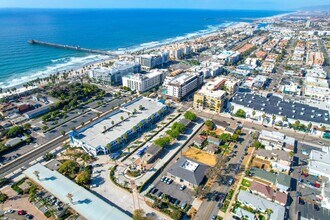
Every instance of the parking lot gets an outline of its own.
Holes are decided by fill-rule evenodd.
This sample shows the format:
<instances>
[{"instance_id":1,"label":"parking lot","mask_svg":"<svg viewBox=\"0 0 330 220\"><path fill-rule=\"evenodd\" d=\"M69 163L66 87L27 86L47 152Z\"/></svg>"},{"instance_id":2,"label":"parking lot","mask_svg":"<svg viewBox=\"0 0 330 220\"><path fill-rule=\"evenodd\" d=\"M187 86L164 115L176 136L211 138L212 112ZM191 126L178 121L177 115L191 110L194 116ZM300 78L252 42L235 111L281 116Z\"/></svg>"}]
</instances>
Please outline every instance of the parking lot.
<instances>
[{"instance_id":1,"label":"parking lot","mask_svg":"<svg viewBox=\"0 0 330 220\"><path fill-rule=\"evenodd\" d=\"M330 211L329 209L325 209L321 207L320 206L318 210L314 208L314 205L309 203L304 203L306 204L298 204L298 211L300 212L300 216L307 219L323 220L330 219Z\"/></svg>"},{"instance_id":2,"label":"parking lot","mask_svg":"<svg viewBox=\"0 0 330 220\"><path fill-rule=\"evenodd\" d=\"M151 195L158 196L160 192L167 195L171 198L175 198L173 199L179 200L179 202L177 201L177 205L180 206L184 203L191 204L194 199L194 192L193 190L186 187L182 190L180 190L180 187L181 185L174 182L173 182L169 184L166 183L161 181L159 181L155 184L154 189L155 190L150 190L155 192Z\"/></svg>"}]
</instances>

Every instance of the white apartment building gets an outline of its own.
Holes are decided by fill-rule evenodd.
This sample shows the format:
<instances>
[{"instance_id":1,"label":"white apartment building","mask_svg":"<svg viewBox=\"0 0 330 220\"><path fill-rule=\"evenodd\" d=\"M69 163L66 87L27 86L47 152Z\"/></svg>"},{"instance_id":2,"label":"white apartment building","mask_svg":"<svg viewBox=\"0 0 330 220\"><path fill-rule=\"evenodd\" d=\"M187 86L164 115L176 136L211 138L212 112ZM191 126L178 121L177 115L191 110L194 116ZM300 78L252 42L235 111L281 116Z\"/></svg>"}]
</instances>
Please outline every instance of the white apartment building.
<instances>
[{"instance_id":1,"label":"white apartment building","mask_svg":"<svg viewBox=\"0 0 330 220\"><path fill-rule=\"evenodd\" d=\"M226 65L231 65L237 63L241 58L241 54L239 52L233 51L228 51L224 50L221 54L215 56L214 58L218 60L221 64Z\"/></svg>"},{"instance_id":2,"label":"white apartment building","mask_svg":"<svg viewBox=\"0 0 330 220\"><path fill-rule=\"evenodd\" d=\"M122 77L129 74L134 73L140 72L141 67L139 63L135 62L118 61L116 62L115 62L111 68L105 67L97 67L90 70L89 74L90 78L91 78L98 82L102 82L106 84L112 84L110 85L120 84L122 81Z\"/></svg>"},{"instance_id":3,"label":"white apartment building","mask_svg":"<svg viewBox=\"0 0 330 220\"><path fill-rule=\"evenodd\" d=\"M126 76L122 78L123 84L123 86L129 87L131 90L141 92L141 93L149 90L163 83L165 78L168 73L168 71L167 70L155 69L146 74L131 74Z\"/></svg>"},{"instance_id":4,"label":"white apartment building","mask_svg":"<svg viewBox=\"0 0 330 220\"><path fill-rule=\"evenodd\" d=\"M192 69L194 72L201 73L204 75L204 78L214 77L220 75L223 71L223 65L220 64L215 62L205 61L200 64L202 65L192 68Z\"/></svg>"},{"instance_id":5,"label":"white apartment building","mask_svg":"<svg viewBox=\"0 0 330 220\"><path fill-rule=\"evenodd\" d=\"M314 150L311 151L308 165L309 173L313 175L319 176L323 176L329 178L330 178L330 151L328 147L323 147L322 151Z\"/></svg>"},{"instance_id":6,"label":"white apartment building","mask_svg":"<svg viewBox=\"0 0 330 220\"><path fill-rule=\"evenodd\" d=\"M163 91L164 94L177 100L181 100L183 98L188 94L193 91L199 88L203 83L204 78L202 74L196 73L183 73L174 77L170 76L169 79L165 79L166 83L164 83L165 88Z\"/></svg>"},{"instance_id":7,"label":"white apartment building","mask_svg":"<svg viewBox=\"0 0 330 220\"><path fill-rule=\"evenodd\" d=\"M164 48L165 51L169 53L170 58L174 60L180 60L184 58L186 56L190 55L192 52L192 47L190 45L184 44L175 44Z\"/></svg>"},{"instance_id":8,"label":"white apartment building","mask_svg":"<svg viewBox=\"0 0 330 220\"><path fill-rule=\"evenodd\" d=\"M167 63L170 61L170 57L169 52L160 52L162 53L154 54L147 54L138 56L135 60L140 63L141 67L144 69L149 70L156 67Z\"/></svg>"}]
</instances>

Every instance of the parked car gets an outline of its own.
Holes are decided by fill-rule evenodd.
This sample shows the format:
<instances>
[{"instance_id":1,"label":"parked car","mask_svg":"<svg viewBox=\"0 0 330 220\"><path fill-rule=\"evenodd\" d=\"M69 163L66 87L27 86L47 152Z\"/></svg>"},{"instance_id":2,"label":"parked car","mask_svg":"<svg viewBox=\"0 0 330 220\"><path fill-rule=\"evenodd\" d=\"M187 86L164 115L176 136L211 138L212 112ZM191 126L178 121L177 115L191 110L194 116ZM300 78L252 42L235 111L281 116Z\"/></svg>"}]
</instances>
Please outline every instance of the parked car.
<instances>
[{"instance_id":1,"label":"parked car","mask_svg":"<svg viewBox=\"0 0 330 220\"><path fill-rule=\"evenodd\" d=\"M27 214L24 216L28 219L33 219L35 217L31 214Z\"/></svg>"},{"instance_id":2,"label":"parked car","mask_svg":"<svg viewBox=\"0 0 330 220\"><path fill-rule=\"evenodd\" d=\"M187 203L188 202L184 202L181 206L181 209L184 209L186 207Z\"/></svg>"},{"instance_id":3,"label":"parked car","mask_svg":"<svg viewBox=\"0 0 330 220\"><path fill-rule=\"evenodd\" d=\"M160 181L163 182L164 182L166 178L167 177L163 176Z\"/></svg>"},{"instance_id":4,"label":"parked car","mask_svg":"<svg viewBox=\"0 0 330 220\"><path fill-rule=\"evenodd\" d=\"M231 178L228 180L228 185L231 186L233 184L234 180L235 179Z\"/></svg>"},{"instance_id":5,"label":"parked car","mask_svg":"<svg viewBox=\"0 0 330 220\"><path fill-rule=\"evenodd\" d=\"M160 192L157 194L159 199L161 199L163 194L164 193Z\"/></svg>"},{"instance_id":6,"label":"parked car","mask_svg":"<svg viewBox=\"0 0 330 220\"><path fill-rule=\"evenodd\" d=\"M10 214L15 212L15 210L9 209L5 211L4 214Z\"/></svg>"},{"instance_id":7,"label":"parked car","mask_svg":"<svg viewBox=\"0 0 330 220\"><path fill-rule=\"evenodd\" d=\"M25 210L19 210L18 213L18 215L23 215L27 214Z\"/></svg>"},{"instance_id":8,"label":"parked car","mask_svg":"<svg viewBox=\"0 0 330 220\"><path fill-rule=\"evenodd\" d=\"M185 185L181 185L180 188L181 192L182 191L187 187Z\"/></svg>"}]
</instances>

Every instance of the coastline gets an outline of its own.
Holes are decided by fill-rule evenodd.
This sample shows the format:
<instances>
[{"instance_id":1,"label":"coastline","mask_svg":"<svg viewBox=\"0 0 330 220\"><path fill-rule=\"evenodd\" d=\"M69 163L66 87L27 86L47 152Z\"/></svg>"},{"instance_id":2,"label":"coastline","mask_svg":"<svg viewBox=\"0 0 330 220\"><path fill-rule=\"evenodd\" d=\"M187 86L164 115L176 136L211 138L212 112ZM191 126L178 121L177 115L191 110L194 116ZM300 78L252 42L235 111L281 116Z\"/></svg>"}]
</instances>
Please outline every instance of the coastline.
<instances>
[{"instance_id":1,"label":"coastline","mask_svg":"<svg viewBox=\"0 0 330 220\"><path fill-rule=\"evenodd\" d=\"M209 37L213 35L222 30L230 28L234 28L239 26L248 24L252 22L252 20L249 22L245 21L237 22L227 22L220 24L216 26L209 26L208 29L205 29L190 33L185 34L172 38L168 38L160 41L148 42L133 46L129 48L120 48L111 52L119 53L117 55L132 54L142 52L146 52L151 51L157 48L176 43L180 43L194 40L200 38L205 37ZM45 74L40 71L42 76L35 77L24 82L17 83L17 84L4 87L0 94L0 98L2 98L14 94L18 94L35 88L44 84L40 83L36 86L23 86L26 84L37 79L41 79L41 81L53 75L58 73L59 78L63 78L63 73L69 73L69 78L74 77L78 75L82 75L86 74L87 70L85 68L89 66L102 65L103 63L112 60L109 58L104 58L100 59L97 59L93 61L84 63L73 67L68 67L63 70L59 71L55 68L54 72L46 73ZM253 19L253 21L267 19L274 19L286 16L295 12L288 13L276 15L269 17L259 18Z\"/></svg>"},{"instance_id":2,"label":"coastline","mask_svg":"<svg viewBox=\"0 0 330 220\"><path fill-rule=\"evenodd\" d=\"M180 43L194 40L202 37L206 37L211 36L224 29L233 27L239 24L246 23L248 22L228 22L213 27L212 29L206 29L191 33L188 33L184 35L153 42L141 43L143 44L133 46L129 48L120 48L111 52L117 53L119 55L138 53L143 51L146 52L153 50L157 48L176 43ZM83 69L89 66L94 66L101 65L105 62L111 61L111 58L106 58L102 59L98 59L94 61L82 64L75 67L69 67L65 70L61 71L55 71L46 75L34 78L25 82L22 82L15 85L4 87L2 88L4 92L0 93L0 99L14 94L19 94L38 87L43 85L43 83L39 83L38 86L32 86L24 87L24 85L37 79L41 79L41 81L55 74L59 73L59 78L63 78L63 73L70 73L69 78L77 76L86 74L87 70ZM82 72L76 75L75 72ZM13 92L12 89L17 89Z\"/></svg>"}]
</instances>

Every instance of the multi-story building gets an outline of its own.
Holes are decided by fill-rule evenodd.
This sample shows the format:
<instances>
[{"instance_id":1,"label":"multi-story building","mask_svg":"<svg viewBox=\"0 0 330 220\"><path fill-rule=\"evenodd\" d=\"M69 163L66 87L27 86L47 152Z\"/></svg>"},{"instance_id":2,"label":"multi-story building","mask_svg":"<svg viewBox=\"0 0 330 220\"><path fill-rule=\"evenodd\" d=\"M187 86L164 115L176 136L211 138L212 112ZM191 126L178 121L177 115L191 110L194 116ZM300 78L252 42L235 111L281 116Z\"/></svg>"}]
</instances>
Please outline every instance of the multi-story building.
<instances>
[{"instance_id":1,"label":"multi-story building","mask_svg":"<svg viewBox=\"0 0 330 220\"><path fill-rule=\"evenodd\" d=\"M140 63L141 67L144 69L149 70L158 66L168 63L170 60L169 52L161 52L163 53L155 54L147 54L139 56L136 59L136 61Z\"/></svg>"},{"instance_id":2,"label":"multi-story building","mask_svg":"<svg viewBox=\"0 0 330 220\"><path fill-rule=\"evenodd\" d=\"M201 63L201 65L191 69L195 72L198 72L203 74L205 79L211 77L215 77L219 75L223 72L223 66L221 64L214 62L205 61Z\"/></svg>"},{"instance_id":3,"label":"multi-story building","mask_svg":"<svg viewBox=\"0 0 330 220\"><path fill-rule=\"evenodd\" d=\"M94 156L103 154L107 154L110 152L115 152L131 140L133 140L140 133L155 122L160 119L166 114L167 108L164 104L149 98L140 97L122 105L119 109L112 112L106 116L95 121L78 131L72 131L69 135L72 147L82 147L86 152Z\"/></svg>"},{"instance_id":4,"label":"multi-story building","mask_svg":"<svg viewBox=\"0 0 330 220\"><path fill-rule=\"evenodd\" d=\"M156 69L158 70L153 70L146 74L132 74L122 77L123 85L129 88L134 91L143 92L147 91L163 83L164 80L168 72L169 71L164 70Z\"/></svg>"},{"instance_id":5,"label":"multi-story building","mask_svg":"<svg viewBox=\"0 0 330 220\"><path fill-rule=\"evenodd\" d=\"M221 112L225 102L227 93L232 94L237 90L239 81L232 80L225 78L218 78L214 80L209 82L205 85L194 95L194 102L193 104L194 108L201 110L208 110L216 113L220 113Z\"/></svg>"},{"instance_id":6,"label":"multi-story building","mask_svg":"<svg viewBox=\"0 0 330 220\"><path fill-rule=\"evenodd\" d=\"M170 58L173 60L180 60L184 58L185 56L189 56L192 52L192 47L190 45L186 44L174 44L164 48L165 51L169 53Z\"/></svg>"},{"instance_id":7,"label":"multi-story building","mask_svg":"<svg viewBox=\"0 0 330 220\"><path fill-rule=\"evenodd\" d=\"M309 157L310 157L308 165L309 173L313 175L326 177L330 179L330 151L328 147L324 147L321 151L316 150L312 150Z\"/></svg>"},{"instance_id":8,"label":"multi-story building","mask_svg":"<svg viewBox=\"0 0 330 220\"><path fill-rule=\"evenodd\" d=\"M223 51L223 52L215 57L221 64L226 65L232 65L237 63L241 58L241 54L239 52L231 51Z\"/></svg>"},{"instance_id":9,"label":"multi-story building","mask_svg":"<svg viewBox=\"0 0 330 220\"><path fill-rule=\"evenodd\" d=\"M169 77L169 79L165 79L164 87L163 91L164 95L171 97L176 100L180 100L190 93L194 91L199 88L203 83L203 74L197 73L191 73L185 72L187 73L182 73L173 77L171 74Z\"/></svg>"},{"instance_id":10,"label":"multi-story building","mask_svg":"<svg viewBox=\"0 0 330 220\"><path fill-rule=\"evenodd\" d=\"M141 65L137 62L116 61L111 68L103 67L97 67L90 70L89 74L90 78L94 79L95 81L102 82L102 83L114 85L119 84L122 82L122 77L127 75L131 73L136 73L140 72L141 68Z\"/></svg>"}]
</instances>

